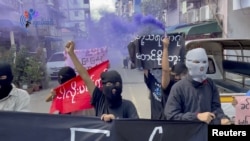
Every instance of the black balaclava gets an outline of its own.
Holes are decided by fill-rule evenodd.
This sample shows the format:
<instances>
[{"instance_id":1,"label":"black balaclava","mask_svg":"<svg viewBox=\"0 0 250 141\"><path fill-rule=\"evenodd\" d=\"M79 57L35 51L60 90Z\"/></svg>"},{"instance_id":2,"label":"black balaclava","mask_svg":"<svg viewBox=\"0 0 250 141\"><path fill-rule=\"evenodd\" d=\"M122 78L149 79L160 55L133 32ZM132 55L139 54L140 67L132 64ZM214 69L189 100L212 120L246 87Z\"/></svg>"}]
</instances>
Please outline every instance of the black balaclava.
<instances>
[{"instance_id":1,"label":"black balaclava","mask_svg":"<svg viewBox=\"0 0 250 141\"><path fill-rule=\"evenodd\" d=\"M10 92L12 89L12 85L11 85L13 78L12 70L10 64L3 62L1 62L0 65L0 77L6 76L8 78L4 79L0 79L0 99L2 99L6 97L10 94Z\"/></svg>"},{"instance_id":2,"label":"black balaclava","mask_svg":"<svg viewBox=\"0 0 250 141\"><path fill-rule=\"evenodd\" d=\"M59 84L62 84L66 82L75 77L76 77L76 74L74 69L70 67L66 66L66 67L61 68L59 72L58 73L58 80Z\"/></svg>"},{"instance_id":3,"label":"black balaclava","mask_svg":"<svg viewBox=\"0 0 250 141\"><path fill-rule=\"evenodd\" d=\"M109 107L111 108L115 108L119 107L122 103L122 95L121 97L122 89L122 79L120 75L117 71L111 70L112 71L107 71L102 73L101 76L101 80L103 85L103 89L102 90L106 98L106 101ZM112 86L106 86L105 84L109 82L113 84ZM119 82L120 84L119 86L115 86L116 82ZM114 88L116 91L113 95L112 91Z\"/></svg>"},{"instance_id":4,"label":"black balaclava","mask_svg":"<svg viewBox=\"0 0 250 141\"><path fill-rule=\"evenodd\" d=\"M70 67L66 66L66 67L61 68L59 72L58 73L58 80L59 84L62 84L70 80L75 77L76 77L76 74L74 69ZM72 114L70 113L64 113L67 114ZM59 114L63 114L61 113L59 112Z\"/></svg>"}]
</instances>

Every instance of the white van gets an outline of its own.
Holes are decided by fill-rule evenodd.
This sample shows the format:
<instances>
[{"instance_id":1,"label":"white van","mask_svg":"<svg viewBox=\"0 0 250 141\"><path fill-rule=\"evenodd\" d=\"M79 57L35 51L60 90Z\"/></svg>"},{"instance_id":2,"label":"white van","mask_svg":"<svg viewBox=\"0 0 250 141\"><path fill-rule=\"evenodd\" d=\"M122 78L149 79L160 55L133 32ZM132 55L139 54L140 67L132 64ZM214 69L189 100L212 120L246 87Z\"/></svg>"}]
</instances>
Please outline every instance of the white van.
<instances>
[{"instance_id":1,"label":"white van","mask_svg":"<svg viewBox=\"0 0 250 141\"><path fill-rule=\"evenodd\" d=\"M54 79L58 77L58 73L61 68L66 66L65 59L66 61L66 58L64 54L64 52L57 52L53 54L49 59L46 65L47 69L47 73L51 79Z\"/></svg>"}]
</instances>

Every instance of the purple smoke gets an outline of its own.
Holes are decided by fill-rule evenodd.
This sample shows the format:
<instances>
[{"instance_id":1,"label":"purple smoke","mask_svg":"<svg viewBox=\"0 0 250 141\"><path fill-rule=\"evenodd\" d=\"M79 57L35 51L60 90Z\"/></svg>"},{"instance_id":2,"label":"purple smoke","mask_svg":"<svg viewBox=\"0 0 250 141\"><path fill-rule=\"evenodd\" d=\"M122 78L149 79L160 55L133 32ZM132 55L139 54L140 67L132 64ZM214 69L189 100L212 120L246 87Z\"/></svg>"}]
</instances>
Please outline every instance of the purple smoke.
<instances>
[{"instance_id":1,"label":"purple smoke","mask_svg":"<svg viewBox=\"0 0 250 141\"><path fill-rule=\"evenodd\" d=\"M87 24L87 38L81 41L80 46L84 48L92 48L106 46L113 48L125 48L129 43L129 42L135 38L135 36L143 34L152 34L152 32L148 30L160 30L164 33L164 26L161 22L157 20L152 16L145 16L137 14L128 20L126 19L128 18L123 18L118 16L113 13L109 13L105 12L107 13L102 13L102 17L98 22L89 20Z\"/></svg>"},{"instance_id":2,"label":"purple smoke","mask_svg":"<svg viewBox=\"0 0 250 141\"><path fill-rule=\"evenodd\" d=\"M141 26L146 25L151 25L163 30L165 30L165 28L164 24L163 24L159 21L155 19L152 15L144 16L140 14L138 14L134 16L134 21L139 25L143 25Z\"/></svg>"}]
</instances>

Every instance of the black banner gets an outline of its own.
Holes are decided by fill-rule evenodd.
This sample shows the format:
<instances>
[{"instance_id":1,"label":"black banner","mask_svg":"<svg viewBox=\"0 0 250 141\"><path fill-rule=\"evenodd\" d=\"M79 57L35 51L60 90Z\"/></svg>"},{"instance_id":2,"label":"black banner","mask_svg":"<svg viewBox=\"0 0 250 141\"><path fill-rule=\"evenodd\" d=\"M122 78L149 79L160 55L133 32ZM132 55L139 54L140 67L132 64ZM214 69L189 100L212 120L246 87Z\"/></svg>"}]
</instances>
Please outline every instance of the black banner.
<instances>
[{"instance_id":1,"label":"black banner","mask_svg":"<svg viewBox=\"0 0 250 141\"><path fill-rule=\"evenodd\" d=\"M0 112L0 137L1 141L98 141L164 141L168 140L171 141L207 141L207 125L202 123L196 122L185 122L157 121L145 119L135 120L115 120L109 123L100 120L100 118L92 117L88 117L65 115L54 115L35 113L28 113Z\"/></svg>"},{"instance_id":2,"label":"black banner","mask_svg":"<svg viewBox=\"0 0 250 141\"><path fill-rule=\"evenodd\" d=\"M135 41L129 43L128 48L129 53L132 63L136 66L132 66L135 68L139 68L141 67L145 69L161 68L161 62L163 46L162 41L164 37L164 35L144 35L146 36L142 36L138 37ZM170 68L174 63L175 62L180 61L184 61L185 53L185 44L184 35L181 33L177 34L168 34L168 39L169 37L170 43L168 49L169 56Z\"/></svg>"}]
</instances>

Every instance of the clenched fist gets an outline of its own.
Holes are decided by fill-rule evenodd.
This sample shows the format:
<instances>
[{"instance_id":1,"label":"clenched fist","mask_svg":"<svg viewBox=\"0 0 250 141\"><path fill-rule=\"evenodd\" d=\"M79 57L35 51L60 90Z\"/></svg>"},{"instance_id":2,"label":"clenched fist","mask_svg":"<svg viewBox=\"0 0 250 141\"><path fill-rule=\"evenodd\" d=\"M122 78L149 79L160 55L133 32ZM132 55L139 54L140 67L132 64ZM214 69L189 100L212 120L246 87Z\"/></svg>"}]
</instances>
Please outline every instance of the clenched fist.
<instances>
[{"instance_id":1,"label":"clenched fist","mask_svg":"<svg viewBox=\"0 0 250 141\"><path fill-rule=\"evenodd\" d=\"M73 41L70 41L66 44L65 49L68 54L70 54L74 53L74 51L75 45Z\"/></svg>"}]
</instances>

